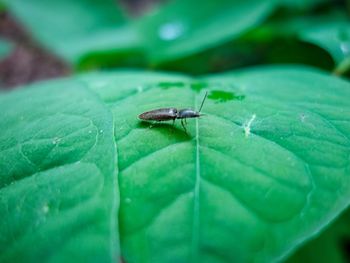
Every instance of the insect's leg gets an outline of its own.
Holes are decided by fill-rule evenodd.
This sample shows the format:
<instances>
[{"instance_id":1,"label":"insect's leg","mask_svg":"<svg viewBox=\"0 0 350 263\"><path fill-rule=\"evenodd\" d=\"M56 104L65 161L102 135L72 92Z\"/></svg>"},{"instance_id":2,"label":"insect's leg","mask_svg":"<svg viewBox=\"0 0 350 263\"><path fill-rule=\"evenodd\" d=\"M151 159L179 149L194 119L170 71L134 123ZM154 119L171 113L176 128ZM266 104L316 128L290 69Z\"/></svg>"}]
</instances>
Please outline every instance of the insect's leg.
<instances>
[{"instance_id":1,"label":"insect's leg","mask_svg":"<svg viewBox=\"0 0 350 263\"><path fill-rule=\"evenodd\" d=\"M184 121L186 125L187 123L187 118L184 118Z\"/></svg>"},{"instance_id":2,"label":"insect's leg","mask_svg":"<svg viewBox=\"0 0 350 263\"><path fill-rule=\"evenodd\" d=\"M175 122L175 118L173 118L173 122L172 124L174 127Z\"/></svg>"},{"instance_id":3,"label":"insect's leg","mask_svg":"<svg viewBox=\"0 0 350 263\"><path fill-rule=\"evenodd\" d=\"M186 133L187 133L186 127L185 127L183 119L181 119L181 123L183 128Z\"/></svg>"}]
</instances>

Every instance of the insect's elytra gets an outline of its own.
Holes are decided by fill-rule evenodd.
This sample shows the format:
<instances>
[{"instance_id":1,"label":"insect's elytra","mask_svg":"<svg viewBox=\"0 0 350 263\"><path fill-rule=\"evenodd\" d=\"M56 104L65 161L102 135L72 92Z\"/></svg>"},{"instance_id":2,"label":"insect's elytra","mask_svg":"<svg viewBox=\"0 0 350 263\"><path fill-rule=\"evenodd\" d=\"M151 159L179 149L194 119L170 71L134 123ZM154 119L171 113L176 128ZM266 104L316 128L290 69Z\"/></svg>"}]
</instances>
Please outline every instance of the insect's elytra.
<instances>
[{"instance_id":1,"label":"insect's elytra","mask_svg":"<svg viewBox=\"0 0 350 263\"><path fill-rule=\"evenodd\" d=\"M176 108L159 108L161 109L157 109L145 112L139 115L139 118L143 120L147 120L164 121L175 119L177 118L177 116L178 112Z\"/></svg>"},{"instance_id":2,"label":"insect's elytra","mask_svg":"<svg viewBox=\"0 0 350 263\"><path fill-rule=\"evenodd\" d=\"M182 109L178 110L177 108L161 108L145 112L139 115L139 119L149 121L159 121L157 122L173 120L173 122L177 119L181 119L181 123L185 131L186 131L185 124L184 126L184 121L186 122L187 117L188 118L197 118L201 116L202 114L200 113L208 93L209 92L206 92L201 104L199 111L197 111L190 109Z\"/></svg>"}]
</instances>

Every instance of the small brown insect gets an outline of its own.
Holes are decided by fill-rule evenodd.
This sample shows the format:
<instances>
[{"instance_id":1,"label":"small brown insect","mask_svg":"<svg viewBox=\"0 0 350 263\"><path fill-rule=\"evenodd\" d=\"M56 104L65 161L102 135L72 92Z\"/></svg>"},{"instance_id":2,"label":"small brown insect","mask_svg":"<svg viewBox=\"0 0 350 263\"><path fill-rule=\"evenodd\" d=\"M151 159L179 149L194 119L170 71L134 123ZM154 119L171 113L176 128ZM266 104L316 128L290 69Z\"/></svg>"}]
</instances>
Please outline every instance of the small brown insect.
<instances>
[{"instance_id":1,"label":"small brown insect","mask_svg":"<svg viewBox=\"0 0 350 263\"><path fill-rule=\"evenodd\" d=\"M188 118L197 118L203 115L200 113L206 98L208 92L206 92L198 112L194 110L190 109L181 109L179 110L175 108L162 108L149 111L143 113L138 116L140 120L153 121L157 121L157 122L173 120L173 125L175 121L177 119L181 119L181 123L183 128L187 133L185 125L187 117Z\"/></svg>"}]
</instances>

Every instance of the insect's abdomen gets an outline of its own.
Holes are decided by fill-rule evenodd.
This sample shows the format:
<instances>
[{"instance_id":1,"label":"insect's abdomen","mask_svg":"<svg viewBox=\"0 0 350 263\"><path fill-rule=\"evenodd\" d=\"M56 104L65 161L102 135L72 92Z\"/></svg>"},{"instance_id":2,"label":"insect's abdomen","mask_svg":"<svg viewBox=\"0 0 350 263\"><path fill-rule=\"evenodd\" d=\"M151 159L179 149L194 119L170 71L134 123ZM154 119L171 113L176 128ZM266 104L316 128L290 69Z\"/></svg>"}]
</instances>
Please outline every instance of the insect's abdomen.
<instances>
[{"instance_id":1,"label":"insect's abdomen","mask_svg":"<svg viewBox=\"0 0 350 263\"><path fill-rule=\"evenodd\" d=\"M147 120L162 121L171 120L175 119L177 115L177 111L176 108L161 108L163 109L158 109L146 112L143 113L139 115L139 118L143 120Z\"/></svg>"}]
</instances>

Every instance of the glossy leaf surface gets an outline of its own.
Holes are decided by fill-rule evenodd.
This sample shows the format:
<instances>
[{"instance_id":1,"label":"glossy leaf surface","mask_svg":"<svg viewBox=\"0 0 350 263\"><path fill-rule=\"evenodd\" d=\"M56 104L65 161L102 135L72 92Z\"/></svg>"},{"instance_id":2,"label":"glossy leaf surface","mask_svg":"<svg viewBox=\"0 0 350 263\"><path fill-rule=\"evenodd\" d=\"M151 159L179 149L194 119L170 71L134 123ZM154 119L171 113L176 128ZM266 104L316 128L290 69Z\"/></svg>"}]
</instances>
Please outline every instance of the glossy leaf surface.
<instances>
[{"instance_id":1,"label":"glossy leaf surface","mask_svg":"<svg viewBox=\"0 0 350 263\"><path fill-rule=\"evenodd\" d=\"M0 225L2 250L0 262L18 260L35 261L39 255L44 260L81 259L100 262L114 260L118 255L118 238L121 242L121 254L126 262L269 262L286 258L289 254L328 225L349 203L350 190L349 169L350 83L310 68L278 66L257 68L198 78L172 74L120 71L108 73L96 73L67 80L41 84L35 88L2 96L0 105L5 117L1 119L1 150L0 161L1 169L0 212L5 216ZM199 119L188 119L185 132L178 120L174 127L171 123L150 124L139 121L137 116L144 111L165 107L198 109L207 90L208 96ZM84 85L99 96L101 100L86 90ZM119 217L119 239L117 235L117 213ZM117 210L120 191L120 211ZM111 136L113 126L115 145ZM119 189L115 180L118 175Z\"/></svg>"},{"instance_id":2,"label":"glossy leaf surface","mask_svg":"<svg viewBox=\"0 0 350 263\"><path fill-rule=\"evenodd\" d=\"M39 260L43 262L116 262L119 258L118 210L119 198L115 166L116 156L113 134L112 116L99 99L81 84L69 81L57 81L50 83L45 83L0 97L1 116L0 121L0 215L0 262L35 262Z\"/></svg>"},{"instance_id":3,"label":"glossy leaf surface","mask_svg":"<svg viewBox=\"0 0 350 263\"><path fill-rule=\"evenodd\" d=\"M85 80L108 104L113 113L116 124L115 136L118 148L119 177L121 190L121 237L123 254L127 262L246 262L252 260L264 262L282 258L302 242L319 231L347 205L350 192L349 169L349 124L350 112L348 100L350 89L349 83L306 68L261 68L200 79L156 74L152 76L141 73L122 73L118 75L105 75L102 83L89 76ZM166 124L150 126L137 120L137 115L145 111L165 107L190 107L198 110L205 90L210 91L204 106L202 119L188 120L187 135L179 123L175 127ZM119 80L122 84L117 91L113 83Z\"/></svg>"}]
</instances>

